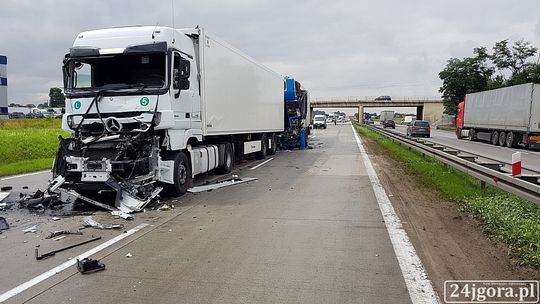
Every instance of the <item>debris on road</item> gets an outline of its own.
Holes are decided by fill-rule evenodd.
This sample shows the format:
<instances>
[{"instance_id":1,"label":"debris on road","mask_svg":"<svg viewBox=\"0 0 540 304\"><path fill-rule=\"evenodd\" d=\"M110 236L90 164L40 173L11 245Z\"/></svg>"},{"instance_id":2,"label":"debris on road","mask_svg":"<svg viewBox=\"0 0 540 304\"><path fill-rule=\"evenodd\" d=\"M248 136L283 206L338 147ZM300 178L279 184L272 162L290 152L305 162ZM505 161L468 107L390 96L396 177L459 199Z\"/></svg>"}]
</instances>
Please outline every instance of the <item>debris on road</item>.
<instances>
[{"instance_id":1,"label":"debris on road","mask_svg":"<svg viewBox=\"0 0 540 304\"><path fill-rule=\"evenodd\" d=\"M171 206L167 204L163 204L158 210L163 211L168 211L172 209L172 207Z\"/></svg>"},{"instance_id":2,"label":"debris on road","mask_svg":"<svg viewBox=\"0 0 540 304\"><path fill-rule=\"evenodd\" d=\"M61 235L80 235L84 234L80 231L58 230L60 231L56 231L52 232L46 237L44 238L49 239L54 238Z\"/></svg>"},{"instance_id":3,"label":"debris on road","mask_svg":"<svg viewBox=\"0 0 540 304\"><path fill-rule=\"evenodd\" d=\"M64 235L54 238L54 241L58 241L63 239L67 236Z\"/></svg>"},{"instance_id":4,"label":"debris on road","mask_svg":"<svg viewBox=\"0 0 540 304\"><path fill-rule=\"evenodd\" d=\"M126 220L130 220L133 219L133 215L132 217L131 215L126 213L119 210L115 211L111 211L111 215L122 218Z\"/></svg>"},{"instance_id":5,"label":"debris on road","mask_svg":"<svg viewBox=\"0 0 540 304\"><path fill-rule=\"evenodd\" d=\"M52 217L51 219L54 221L58 221L61 219L58 217Z\"/></svg>"},{"instance_id":6,"label":"debris on road","mask_svg":"<svg viewBox=\"0 0 540 304\"><path fill-rule=\"evenodd\" d=\"M5 218L4 217L0 217L0 234L2 230L8 230L10 227Z\"/></svg>"},{"instance_id":7,"label":"debris on road","mask_svg":"<svg viewBox=\"0 0 540 304\"><path fill-rule=\"evenodd\" d=\"M131 258L133 255L131 253L127 253L126 256L127 258Z\"/></svg>"},{"instance_id":8,"label":"debris on road","mask_svg":"<svg viewBox=\"0 0 540 304\"><path fill-rule=\"evenodd\" d=\"M33 233L37 232L37 226L35 225L33 226L32 226L28 228L22 230L22 232L27 233Z\"/></svg>"},{"instance_id":9,"label":"debris on road","mask_svg":"<svg viewBox=\"0 0 540 304\"><path fill-rule=\"evenodd\" d=\"M53 256L57 253L60 252L73 248L101 239L101 237L97 237L95 238L78 243L72 245L56 250L40 255L39 256L38 248L35 249L35 254L36 260L40 260Z\"/></svg>"},{"instance_id":10,"label":"debris on road","mask_svg":"<svg viewBox=\"0 0 540 304\"><path fill-rule=\"evenodd\" d=\"M88 217L83 218L83 223L84 221L85 226L100 229L118 229L123 228L123 225L119 224L103 224L99 223L92 218L91 216L86 216Z\"/></svg>"},{"instance_id":11,"label":"debris on road","mask_svg":"<svg viewBox=\"0 0 540 304\"><path fill-rule=\"evenodd\" d=\"M206 185L193 187L187 190L188 192L193 193L197 193L206 191L210 191L221 188L225 187L239 184L249 182L256 180L258 179L256 178L248 178L250 177L238 178L237 176L233 176L232 178L226 180L215 182L217 183Z\"/></svg>"},{"instance_id":12,"label":"debris on road","mask_svg":"<svg viewBox=\"0 0 540 304\"><path fill-rule=\"evenodd\" d=\"M77 258L77 269L78 269L80 273L85 274L91 273L103 270L105 270L105 265L98 260L96 260L88 258L84 258L83 260L78 260Z\"/></svg>"}]
</instances>

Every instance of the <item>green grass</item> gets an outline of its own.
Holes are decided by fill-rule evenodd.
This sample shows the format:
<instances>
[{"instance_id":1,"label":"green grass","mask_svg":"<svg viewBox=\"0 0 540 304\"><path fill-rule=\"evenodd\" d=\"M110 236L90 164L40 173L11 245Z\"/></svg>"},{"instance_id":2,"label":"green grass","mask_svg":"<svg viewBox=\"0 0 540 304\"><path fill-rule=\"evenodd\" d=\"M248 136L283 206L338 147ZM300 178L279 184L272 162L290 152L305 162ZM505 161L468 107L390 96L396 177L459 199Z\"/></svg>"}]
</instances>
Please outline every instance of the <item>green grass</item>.
<instances>
[{"instance_id":1,"label":"green grass","mask_svg":"<svg viewBox=\"0 0 540 304\"><path fill-rule=\"evenodd\" d=\"M51 167L53 159L58 147L58 136L61 135L65 137L70 134L60 129L61 120L55 119L22 119L20 120L0 120L0 176L10 175L47 169Z\"/></svg>"},{"instance_id":2,"label":"green grass","mask_svg":"<svg viewBox=\"0 0 540 304\"><path fill-rule=\"evenodd\" d=\"M410 150L367 128L355 125L356 129L360 135L371 138L387 151L390 156L402 163L405 170L408 174L412 175L425 186L438 192L445 198L459 204L461 209L473 215L483 223L485 230L491 237L508 245L510 250L510 255L521 264L525 264L540 270L540 207L494 187L481 188L480 181L413 150Z\"/></svg>"}]
</instances>

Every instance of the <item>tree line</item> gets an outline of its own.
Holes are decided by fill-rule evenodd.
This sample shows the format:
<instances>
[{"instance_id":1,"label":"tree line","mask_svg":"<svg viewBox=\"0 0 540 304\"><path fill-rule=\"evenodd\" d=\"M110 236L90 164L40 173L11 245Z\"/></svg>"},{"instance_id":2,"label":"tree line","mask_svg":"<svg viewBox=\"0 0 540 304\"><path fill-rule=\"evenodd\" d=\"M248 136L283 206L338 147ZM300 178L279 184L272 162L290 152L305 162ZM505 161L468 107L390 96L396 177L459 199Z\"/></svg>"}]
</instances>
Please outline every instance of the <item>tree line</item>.
<instances>
[{"instance_id":1,"label":"tree line","mask_svg":"<svg viewBox=\"0 0 540 304\"><path fill-rule=\"evenodd\" d=\"M532 82L536 83L540 83L540 67L539 60L536 56L538 53L538 48L534 46L529 42L522 39L514 42L511 46L507 39L495 43L490 52L486 47L478 47L473 49L474 56L461 59L455 58L449 59L445 68L438 74L443 83L439 90L442 95L445 111L446 114L456 114L457 110L457 104L462 101L467 93L471 93Z\"/></svg>"}]
</instances>

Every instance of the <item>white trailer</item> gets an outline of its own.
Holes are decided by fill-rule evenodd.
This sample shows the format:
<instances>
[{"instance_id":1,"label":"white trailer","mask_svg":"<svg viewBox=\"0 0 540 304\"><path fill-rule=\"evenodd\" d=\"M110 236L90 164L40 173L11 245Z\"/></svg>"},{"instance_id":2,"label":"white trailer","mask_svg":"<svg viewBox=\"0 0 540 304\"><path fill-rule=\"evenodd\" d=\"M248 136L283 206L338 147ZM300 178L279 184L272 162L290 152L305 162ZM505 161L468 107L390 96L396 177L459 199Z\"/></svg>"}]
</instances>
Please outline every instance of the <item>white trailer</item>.
<instances>
[{"instance_id":1,"label":"white trailer","mask_svg":"<svg viewBox=\"0 0 540 304\"><path fill-rule=\"evenodd\" d=\"M176 196L187 192L195 175L217 169L226 173L230 171L236 158L253 153L259 158L276 152L278 136L284 131L284 78L200 27L178 30L166 27L138 26L81 32L64 60L64 78L66 98L66 112L63 118L63 128L74 133L71 138L63 140L53 168L54 175L62 177L67 188L85 192L103 188L113 189L122 195L116 199L117 206L139 206L156 195L156 181Z\"/></svg>"},{"instance_id":2,"label":"white trailer","mask_svg":"<svg viewBox=\"0 0 540 304\"><path fill-rule=\"evenodd\" d=\"M518 146L540 149L540 85L530 83L475 93L467 94L464 101L458 105L458 114L456 118L457 134L458 138L466 137L472 140L476 139L490 141L492 144L511 147Z\"/></svg>"},{"instance_id":3,"label":"white trailer","mask_svg":"<svg viewBox=\"0 0 540 304\"><path fill-rule=\"evenodd\" d=\"M386 111L381 111L380 116L380 123L382 124L384 121L389 120L394 120L394 111L384 110Z\"/></svg>"}]
</instances>

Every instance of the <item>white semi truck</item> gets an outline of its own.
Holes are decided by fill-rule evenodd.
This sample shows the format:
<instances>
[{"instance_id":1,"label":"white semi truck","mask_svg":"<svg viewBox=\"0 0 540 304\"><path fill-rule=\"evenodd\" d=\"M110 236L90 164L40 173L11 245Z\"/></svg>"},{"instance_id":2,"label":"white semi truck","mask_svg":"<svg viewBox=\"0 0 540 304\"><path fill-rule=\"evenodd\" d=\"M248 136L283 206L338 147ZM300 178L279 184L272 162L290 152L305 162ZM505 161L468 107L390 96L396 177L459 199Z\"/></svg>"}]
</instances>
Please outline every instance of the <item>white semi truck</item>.
<instances>
[{"instance_id":1,"label":"white semi truck","mask_svg":"<svg viewBox=\"0 0 540 304\"><path fill-rule=\"evenodd\" d=\"M66 99L66 112L63 116L62 128L72 132L71 138L62 139L53 169L54 180L51 189L61 192L63 201L86 197L90 193L116 191L116 206L126 212L138 210L159 193L162 187L174 196L184 194L191 185L193 176L216 169L224 173L230 172L236 158L252 153L261 159L276 152L279 136L284 130L284 78L202 28L176 29L155 26L137 26L80 32L65 59L63 67Z\"/></svg>"}]
</instances>

